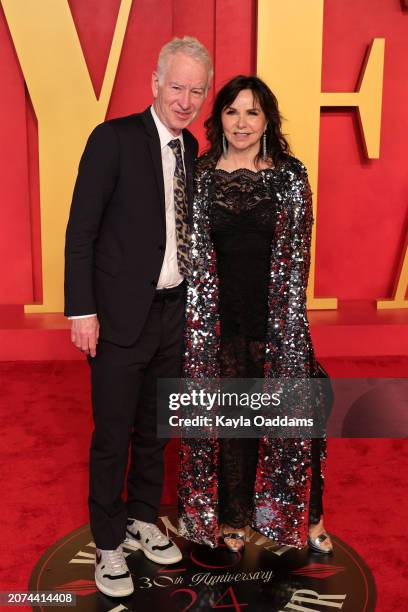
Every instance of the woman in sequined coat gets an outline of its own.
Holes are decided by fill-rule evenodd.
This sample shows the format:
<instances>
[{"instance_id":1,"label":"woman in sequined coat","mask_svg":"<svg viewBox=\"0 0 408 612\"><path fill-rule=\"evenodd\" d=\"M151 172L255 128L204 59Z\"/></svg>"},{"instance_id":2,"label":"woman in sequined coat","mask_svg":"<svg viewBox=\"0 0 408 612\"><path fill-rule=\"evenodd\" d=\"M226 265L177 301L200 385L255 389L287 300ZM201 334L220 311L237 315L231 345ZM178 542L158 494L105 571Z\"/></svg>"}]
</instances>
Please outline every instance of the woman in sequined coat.
<instances>
[{"instance_id":1,"label":"woman in sequined coat","mask_svg":"<svg viewBox=\"0 0 408 612\"><path fill-rule=\"evenodd\" d=\"M276 99L266 84L256 77L237 76L219 91L206 126L209 150L197 161L193 210L192 257L193 275L188 284L184 378L306 378L314 376L317 368L306 314L306 290L309 270L312 211L311 193L305 166L289 154L289 147L281 131L281 123ZM328 553L332 546L323 524L322 495L323 485L322 470L325 454L324 440L280 439L263 437L259 439L182 439L179 493L179 532L190 540L215 547L221 535L231 551L242 549L247 526L280 544L301 547L307 543L316 551Z\"/></svg>"}]
</instances>

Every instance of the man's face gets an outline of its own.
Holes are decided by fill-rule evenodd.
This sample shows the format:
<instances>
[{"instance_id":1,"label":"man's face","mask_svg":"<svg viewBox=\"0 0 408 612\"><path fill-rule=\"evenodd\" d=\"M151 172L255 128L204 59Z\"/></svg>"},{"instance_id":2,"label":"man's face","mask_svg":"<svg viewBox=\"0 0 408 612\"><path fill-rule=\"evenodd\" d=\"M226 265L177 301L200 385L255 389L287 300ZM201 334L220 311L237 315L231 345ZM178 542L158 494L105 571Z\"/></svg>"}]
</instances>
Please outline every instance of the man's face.
<instances>
[{"instance_id":1,"label":"man's face","mask_svg":"<svg viewBox=\"0 0 408 612\"><path fill-rule=\"evenodd\" d=\"M155 111L160 119L173 135L177 136L183 128L187 127L195 118L199 112L205 99L208 79L207 69L203 63L181 52L173 55L168 58L161 80L155 71L152 77L152 87Z\"/></svg>"}]
</instances>

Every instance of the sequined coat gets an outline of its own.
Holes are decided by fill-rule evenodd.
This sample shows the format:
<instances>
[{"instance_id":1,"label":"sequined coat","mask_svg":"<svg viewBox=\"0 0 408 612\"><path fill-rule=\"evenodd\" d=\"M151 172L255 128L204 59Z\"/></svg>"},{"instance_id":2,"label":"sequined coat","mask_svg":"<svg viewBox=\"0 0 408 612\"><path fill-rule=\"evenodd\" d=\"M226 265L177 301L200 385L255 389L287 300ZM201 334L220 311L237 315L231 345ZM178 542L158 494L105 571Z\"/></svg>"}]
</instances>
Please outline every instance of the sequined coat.
<instances>
[{"instance_id":1,"label":"sequined coat","mask_svg":"<svg viewBox=\"0 0 408 612\"><path fill-rule=\"evenodd\" d=\"M306 312L306 291L310 259L311 230L313 221L311 192L305 167L300 161L288 155L275 171L264 173L264 181L270 181L276 202L276 230L271 252L268 298L269 310L265 355L264 376L276 378L306 378L315 374L316 366ZM279 543L300 547L306 543L308 527L308 506L311 478L311 440L277 438L260 438L254 493L252 528ZM214 172L214 165L201 158L197 163L192 216L193 229L192 240L193 276L188 285L184 364L184 377L192 379L219 377L219 340L218 285L216 258L210 235L209 213ZM218 488L218 438L205 439L182 439L180 451L179 504L179 533L190 540L215 547L217 543L219 527L217 519Z\"/></svg>"}]
</instances>

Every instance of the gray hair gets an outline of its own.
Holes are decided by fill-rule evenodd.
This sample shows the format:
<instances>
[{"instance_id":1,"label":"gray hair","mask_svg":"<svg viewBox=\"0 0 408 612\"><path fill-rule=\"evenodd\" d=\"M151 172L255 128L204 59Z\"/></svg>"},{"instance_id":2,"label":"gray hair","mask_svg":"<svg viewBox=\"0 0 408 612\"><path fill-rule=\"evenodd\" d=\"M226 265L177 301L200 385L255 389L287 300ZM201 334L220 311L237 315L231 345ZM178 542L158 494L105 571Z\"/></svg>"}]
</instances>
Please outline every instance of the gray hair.
<instances>
[{"instance_id":1,"label":"gray hair","mask_svg":"<svg viewBox=\"0 0 408 612\"><path fill-rule=\"evenodd\" d=\"M206 67L208 76L207 87L208 88L211 82L213 75L213 67L211 58L206 47L195 38L190 36L185 36L182 38L174 38L163 46L159 53L157 64L157 73L160 81L162 81L169 58L177 53L182 53L189 56L197 61L201 62Z\"/></svg>"}]
</instances>

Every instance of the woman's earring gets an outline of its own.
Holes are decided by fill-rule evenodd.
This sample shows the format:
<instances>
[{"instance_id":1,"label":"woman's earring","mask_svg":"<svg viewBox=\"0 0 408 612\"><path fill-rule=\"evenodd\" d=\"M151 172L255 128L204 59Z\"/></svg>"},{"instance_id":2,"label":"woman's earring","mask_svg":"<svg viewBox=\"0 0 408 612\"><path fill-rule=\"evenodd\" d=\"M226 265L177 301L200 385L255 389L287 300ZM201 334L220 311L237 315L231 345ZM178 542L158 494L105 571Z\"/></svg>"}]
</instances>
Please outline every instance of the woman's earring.
<instances>
[{"instance_id":1,"label":"woman's earring","mask_svg":"<svg viewBox=\"0 0 408 612\"><path fill-rule=\"evenodd\" d=\"M223 156L225 160L227 157L228 151L227 142L224 134L222 134L222 142Z\"/></svg>"},{"instance_id":2,"label":"woman's earring","mask_svg":"<svg viewBox=\"0 0 408 612\"><path fill-rule=\"evenodd\" d=\"M266 134L266 130L263 134L262 141L262 158L265 162L267 159L267 149Z\"/></svg>"}]
</instances>

